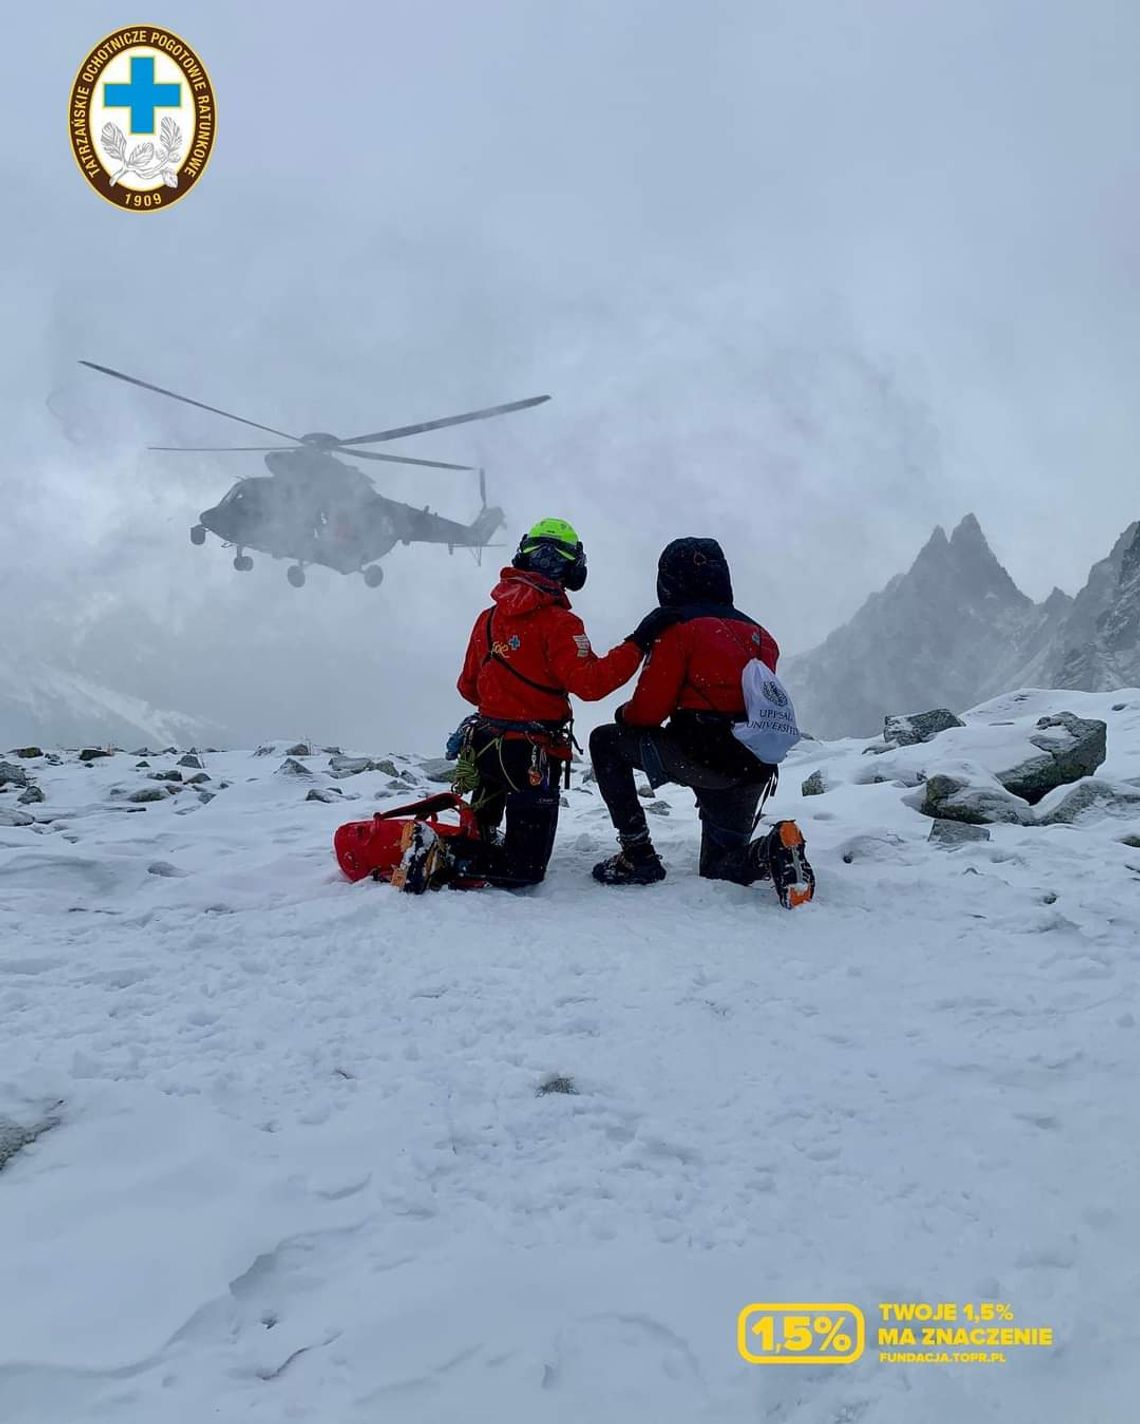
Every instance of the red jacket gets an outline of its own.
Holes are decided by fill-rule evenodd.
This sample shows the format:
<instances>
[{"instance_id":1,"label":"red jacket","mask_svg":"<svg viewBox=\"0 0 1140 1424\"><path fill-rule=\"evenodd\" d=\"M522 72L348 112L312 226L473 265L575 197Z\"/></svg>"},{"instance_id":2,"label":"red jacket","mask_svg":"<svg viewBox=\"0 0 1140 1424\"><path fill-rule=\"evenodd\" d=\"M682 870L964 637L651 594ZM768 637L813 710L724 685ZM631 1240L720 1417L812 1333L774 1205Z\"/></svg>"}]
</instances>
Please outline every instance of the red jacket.
<instances>
[{"instance_id":1,"label":"red jacket","mask_svg":"<svg viewBox=\"0 0 1140 1424\"><path fill-rule=\"evenodd\" d=\"M780 651L773 637L761 626L733 618L704 615L674 625L661 633L644 667L631 700L621 710L625 725L647 727L657 726L678 710L713 711L742 716L745 710L741 681L744 666L756 656L775 671Z\"/></svg>"},{"instance_id":2,"label":"red jacket","mask_svg":"<svg viewBox=\"0 0 1140 1424\"><path fill-rule=\"evenodd\" d=\"M602 699L632 677L643 655L635 644L627 640L601 658L593 653L581 619L573 611L562 587L536 574L506 568L491 595L495 606L481 613L474 624L458 686L461 696L487 717L508 721L561 721L570 717L569 692L587 701Z\"/></svg>"}]
</instances>

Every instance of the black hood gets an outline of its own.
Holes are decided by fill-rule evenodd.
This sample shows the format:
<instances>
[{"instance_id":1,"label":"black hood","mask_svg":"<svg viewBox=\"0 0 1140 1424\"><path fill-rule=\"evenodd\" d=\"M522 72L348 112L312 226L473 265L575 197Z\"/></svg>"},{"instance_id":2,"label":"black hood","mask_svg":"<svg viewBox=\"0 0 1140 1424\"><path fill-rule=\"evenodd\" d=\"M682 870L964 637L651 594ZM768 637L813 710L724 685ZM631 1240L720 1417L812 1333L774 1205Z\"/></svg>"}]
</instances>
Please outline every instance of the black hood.
<instances>
[{"instance_id":1,"label":"black hood","mask_svg":"<svg viewBox=\"0 0 1140 1424\"><path fill-rule=\"evenodd\" d=\"M733 591L730 572L723 550L714 538L687 537L672 541L661 554L658 567L657 590L659 602L663 607L678 608L693 604L733 605Z\"/></svg>"}]
</instances>

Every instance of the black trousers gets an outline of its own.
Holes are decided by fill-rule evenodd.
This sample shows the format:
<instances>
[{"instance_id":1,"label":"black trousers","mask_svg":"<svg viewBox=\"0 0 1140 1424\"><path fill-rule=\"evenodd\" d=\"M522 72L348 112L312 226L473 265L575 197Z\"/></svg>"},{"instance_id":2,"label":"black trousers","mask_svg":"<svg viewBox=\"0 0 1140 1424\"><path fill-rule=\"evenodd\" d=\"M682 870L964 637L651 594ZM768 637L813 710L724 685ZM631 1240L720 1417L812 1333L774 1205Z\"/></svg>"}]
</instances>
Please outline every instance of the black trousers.
<instances>
[{"instance_id":1,"label":"black trousers","mask_svg":"<svg viewBox=\"0 0 1140 1424\"><path fill-rule=\"evenodd\" d=\"M671 728L634 728L614 723L597 727L590 737L590 754L600 791L622 842L648 839L648 826L642 802L636 791L634 769L646 771L653 786L671 782L693 788L702 824L699 875L750 885L757 877L746 856L759 800L774 770L750 758L741 758L739 742L726 745L721 768L694 757L691 737L680 738ZM711 761L716 759L717 737L710 739ZM727 726L723 735L732 736Z\"/></svg>"},{"instance_id":2,"label":"black trousers","mask_svg":"<svg viewBox=\"0 0 1140 1424\"><path fill-rule=\"evenodd\" d=\"M463 851L476 874L492 885L503 888L524 888L542 882L553 850L560 806L559 771L563 763L549 757L545 749L523 738L505 738L489 729L477 727L471 736L480 782L472 800L482 840L465 843Z\"/></svg>"}]
</instances>

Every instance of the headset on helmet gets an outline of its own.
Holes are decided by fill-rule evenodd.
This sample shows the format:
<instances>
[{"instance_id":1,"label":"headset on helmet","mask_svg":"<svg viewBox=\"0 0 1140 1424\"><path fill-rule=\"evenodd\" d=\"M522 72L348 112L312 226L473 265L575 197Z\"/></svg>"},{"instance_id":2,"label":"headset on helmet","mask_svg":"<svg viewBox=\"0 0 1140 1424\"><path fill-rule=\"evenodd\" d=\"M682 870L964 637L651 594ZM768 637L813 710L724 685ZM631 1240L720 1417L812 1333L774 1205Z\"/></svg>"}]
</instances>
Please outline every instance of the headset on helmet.
<instances>
[{"instance_id":1,"label":"headset on helmet","mask_svg":"<svg viewBox=\"0 0 1140 1424\"><path fill-rule=\"evenodd\" d=\"M567 521L555 518L546 518L538 522L523 536L513 560L514 567L539 574L558 582L571 591L580 590L587 579L587 565L585 551L576 531Z\"/></svg>"}]
</instances>

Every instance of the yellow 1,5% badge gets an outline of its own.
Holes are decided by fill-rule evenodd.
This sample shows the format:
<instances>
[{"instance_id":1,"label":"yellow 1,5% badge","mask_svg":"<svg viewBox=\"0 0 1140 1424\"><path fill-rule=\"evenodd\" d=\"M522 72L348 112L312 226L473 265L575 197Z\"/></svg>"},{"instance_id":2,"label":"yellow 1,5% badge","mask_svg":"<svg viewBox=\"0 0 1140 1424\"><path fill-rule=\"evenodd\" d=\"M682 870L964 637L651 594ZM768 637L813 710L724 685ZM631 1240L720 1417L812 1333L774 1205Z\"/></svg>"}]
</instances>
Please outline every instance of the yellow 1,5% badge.
<instances>
[{"instance_id":1,"label":"yellow 1,5% badge","mask_svg":"<svg viewBox=\"0 0 1140 1424\"><path fill-rule=\"evenodd\" d=\"M738 1352L748 1363L761 1365L806 1364L851 1364L863 1354L865 1341L865 1320L861 1310L851 1303L789 1302L750 1303L738 1315Z\"/></svg>"}]
</instances>

